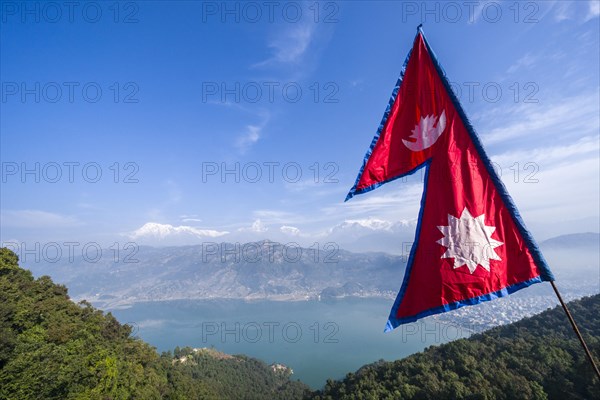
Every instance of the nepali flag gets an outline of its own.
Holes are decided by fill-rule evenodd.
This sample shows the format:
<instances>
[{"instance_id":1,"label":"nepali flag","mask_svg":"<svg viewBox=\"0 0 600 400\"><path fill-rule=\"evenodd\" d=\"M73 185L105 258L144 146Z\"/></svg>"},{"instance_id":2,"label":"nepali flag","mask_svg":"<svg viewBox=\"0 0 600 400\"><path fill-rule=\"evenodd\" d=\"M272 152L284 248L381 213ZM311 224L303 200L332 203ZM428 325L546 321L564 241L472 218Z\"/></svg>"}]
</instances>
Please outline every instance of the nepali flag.
<instances>
[{"instance_id":1,"label":"nepali flag","mask_svg":"<svg viewBox=\"0 0 600 400\"><path fill-rule=\"evenodd\" d=\"M425 168L424 188L415 236L402 285L391 311L385 330L390 331L402 324L412 322L429 315L440 313L504 296L535 283L555 280L537 245L525 226L511 198L488 158L477 135L469 122L442 69L419 27L412 49L405 61L381 123L367 153L355 183L346 199L372 190L385 183L414 173L421 168Z\"/></svg>"}]
</instances>

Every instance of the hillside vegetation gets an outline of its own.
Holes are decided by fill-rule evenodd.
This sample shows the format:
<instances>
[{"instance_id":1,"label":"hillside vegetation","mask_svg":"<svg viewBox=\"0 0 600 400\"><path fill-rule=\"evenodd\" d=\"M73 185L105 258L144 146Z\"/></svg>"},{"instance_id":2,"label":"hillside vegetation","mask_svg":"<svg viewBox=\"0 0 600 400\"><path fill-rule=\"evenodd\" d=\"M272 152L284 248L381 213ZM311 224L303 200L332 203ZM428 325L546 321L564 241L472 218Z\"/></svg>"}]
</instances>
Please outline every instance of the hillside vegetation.
<instances>
[{"instance_id":1,"label":"hillside vegetation","mask_svg":"<svg viewBox=\"0 0 600 400\"><path fill-rule=\"evenodd\" d=\"M133 399L147 400L156 399L300 399L308 392L308 387L298 382L292 382L284 371L275 371L261 361L243 356L226 356L214 351L195 351L191 349L177 349L177 354L165 353L158 355L154 348L131 335L131 327L119 323L110 313L106 314L85 302L76 304L69 299L66 287L54 284L46 275L35 280L30 272L19 267L17 256L7 249L0 249L0 399L14 400L27 399L96 399L100 400ZM186 362L180 359L187 355Z\"/></svg>"},{"instance_id":2,"label":"hillside vegetation","mask_svg":"<svg viewBox=\"0 0 600 400\"><path fill-rule=\"evenodd\" d=\"M315 394L314 399L519 399L600 399L600 385L562 309L558 307L506 326L498 327L477 335L439 346L429 348L422 352L394 362L379 362L365 366L356 372L349 374L342 381L329 381L323 391ZM600 360L600 294L569 303L570 308L596 360Z\"/></svg>"}]
</instances>

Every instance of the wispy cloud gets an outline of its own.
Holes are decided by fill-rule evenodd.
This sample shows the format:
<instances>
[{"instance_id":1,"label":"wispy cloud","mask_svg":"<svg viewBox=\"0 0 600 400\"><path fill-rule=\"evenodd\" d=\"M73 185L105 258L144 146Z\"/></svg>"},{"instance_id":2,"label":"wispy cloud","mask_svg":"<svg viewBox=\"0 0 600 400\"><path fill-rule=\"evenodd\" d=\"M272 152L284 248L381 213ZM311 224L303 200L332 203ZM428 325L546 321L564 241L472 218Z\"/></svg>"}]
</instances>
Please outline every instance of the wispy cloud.
<instances>
[{"instance_id":1,"label":"wispy cloud","mask_svg":"<svg viewBox=\"0 0 600 400\"><path fill-rule=\"evenodd\" d=\"M554 13L554 17L555 21L559 22L573 18L573 11L569 2L565 1L558 1L553 3Z\"/></svg>"},{"instance_id":2,"label":"wispy cloud","mask_svg":"<svg viewBox=\"0 0 600 400\"><path fill-rule=\"evenodd\" d=\"M599 160L600 142L597 136L586 136L574 142L561 145L539 147L534 149L522 150L515 150L496 155L491 157L494 162L503 167L509 167L516 162L533 162L556 166L563 163L570 164L575 160L580 160L586 158L593 158Z\"/></svg>"},{"instance_id":3,"label":"wispy cloud","mask_svg":"<svg viewBox=\"0 0 600 400\"><path fill-rule=\"evenodd\" d=\"M346 220L359 220L367 218L373 218L392 221L405 220L411 219L417 215L423 191L423 183L419 181L419 176L414 176L406 183L401 179L388 184L387 187L380 188L378 194L372 193L362 197L358 197L344 203L340 202L321 208L321 213L326 216L333 216L339 221L340 218Z\"/></svg>"},{"instance_id":4,"label":"wispy cloud","mask_svg":"<svg viewBox=\"0 0 600 400\"><path fill-rule=\"evenodd\" d=\"M303 61L304 56L315 36L315 24L310 21L310 19L306 19L295 24L291 24L281 31L278 32L270 41L268 46L272 54L269 58L253 65L253 67L261 67L285 64L297 64Z\"/></svg>"},{"instance_id":5,"label":"wispy cloud","mask_svg":"<svg viewBox=\"0 0 600 400\"><path fill-rule=\"evenodd\" d=\"M267 224L280 225L297 224L301 223L306 222L306 216L293 212L280 210L268 209L259 209L261 210L256 210L252 213L255 218L260 219L263 223Z\"/></svg>"},{"instance_id":6,"label":"wispy cloud","mask_svg":"<svg viewBox=\"0 0 600 400\"><path fill-rule=\"evenodd\" d=\"M275 210L261 209L263 210L257 210L252 213L259 218L265 218L270 219L274 221L282 221L287 219L293 216L293 214L287 211Z\"/></svg>"},{"instance_id":7,"label":"wispy cloud","mask_svg":"<svg viewBox=\"0 0 600 400\"><path fill-rule=\"evenodd\" d=\"M234 109L246 115L237 118L241 119L250 116L259 122L248 124L244 127L242 132L236 135L233 144L240 154L244 154L248 151L261 139L263 135L262 133L271 118L271 114L268 109L262 108L256 109L253 104L249 106L241 104L244 102L220 101L213 100L208 102L208 103Z\"/></svg>"},{"instance_id":8,"label":"wispy cloud","mask_svg":"<svg viewBox=\"0 0 600 400\"><path fill-rule=\"evenodd\" d=\"M537 59L538 58L534 56L530 53L527 53L516 61L514 64L509 67L507 71L508 73L512 73L522 68L528 68L532 66L536 63Z\"/></svg>"},{"instance_id":9,"label":"wispy cloud","mask_svg":"<svg viewBox=\"0 0 600 400\"><path fill-rule=\"evenodd\" d=\"M547 222L559 223L565 220L598 216L598 200L600 196L598 183L600 179L600 172L598 168L599 161L597 157L586 157L588 158L575 159L556 165L549 163L539 165L539 171L534 175L529 175L533 170L522 171L516 180L512 173L503 180L526 221ZM534 178L528 180L523 178Z\"/></svg>"},{"instance_id":10,"label":"wispy cloud","mask_svg":"<svg viewBox=\"0 0 600 400\"><path fill-rule=\"evenodd\" d=\"M179 217L182 223L183 222L202 222L202 219L196 217L198 216L194 214L192 215L182 215Z\"/></svg>"},{"instance_id":11,"label":"wispy cloud","mask_svg":"<svg viewBox=\"0 0 600 400\"><path fill-rule=\"evenodd\" d=\"M547 138L551 137L555 140L581 137L597 131L600 125L600 117L598 113L598 92L589 94L560 99L551 104L545 104L543 108L538 104L521 104L501 109L491 110L487 116L480 118L492 126L499 126L482 135L485 144L493 144L510 141L516 138L528 140L539 140L540 136ZM515 116L510 121L505 120L507 115Z\"/></svg>"},{"instance_id":12,"label":"wispy cloud","mask_svg":"<svg viewBox=\"0 0 600 400\"><path fill-rule=\"evenodd\" d=\"M478 1L475 6L472 12L472 17L469 21L468 23L473 24L478 22L481 18L483 14L484 10L488 5L490 3L495 3L495 1L493 0L484 0L482 1ZM497 2L496 5L497 7Z\"/></svg>"},{"instance_id":13,"label":"wispy cloud","mask_svg":"<svg viewBox=\"0 0 600 400\"><path fill-rule=\"evenodd\" d=\"M600 2L597 0L590 0L586 2L582 1L558 1L552 2L550 6L553 11L554 21L559 22L569 20L573 20L584 23L600 15Z\"/></svg>"},{"instance_id":14,"label":"wispy cloud","mask_svg":"<svg viewBox=\"0 0 600 400\"><path fill-rule=\"evenodd\" d=\"M236 139L234 143L240 154L244 154L250 150L253 145L254 145L261 139L263 130L266 126L270 118L270 114L266 111L262 111L258 114L262 121L258 124L250 124L245 127L245 132L239 135Z\"/></svg>"},{"instance_id":15,"label":"wispy cloud","mask_svg":"<svg viewBox=\"0 0 600 400\"><path fill-rule=\"evenodd\" d=\"M82 225L81 221L74 217L40 210L2 210L0 214L3 226L17 228L67 228Z\"/></svg>"},{"instance_id":16,"label":"wispy cloud","mask_svg":"<svg viewBox=\"0 0 600 400\"><path fill-rule=\"evenodd\" d=\"M295 194L301 194L301 197L307 201L313 201L315 198L335 195L340 198L345 196L347 188L341 186L339 180L336 178L330 178L323 176L318 177L314 176L310 178L300 180L297 182L285 182L284 186L287 192Z\"/></svg>"},{"instance_id":17,"label":"wispy cloud","mask_svg":"<svg viewBox=\"0 0 600 400\"><path fill-rule=\"evenodd\" d=\"M254 144L260 139L261 129L263 129L259 126L253 125L246 125L246 132L237 138L236 142L236 146L243 154Z\"/></svg>"}]
</instances>

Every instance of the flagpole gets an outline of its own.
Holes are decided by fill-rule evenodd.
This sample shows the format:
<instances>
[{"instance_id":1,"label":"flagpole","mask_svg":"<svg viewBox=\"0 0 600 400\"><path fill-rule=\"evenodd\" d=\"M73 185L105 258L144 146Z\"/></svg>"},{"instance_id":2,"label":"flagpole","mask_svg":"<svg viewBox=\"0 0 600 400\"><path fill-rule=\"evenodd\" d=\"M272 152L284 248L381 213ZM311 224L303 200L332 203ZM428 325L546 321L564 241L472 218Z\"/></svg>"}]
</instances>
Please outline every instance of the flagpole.
<instances>
[{"instance_id":1,"label":"flagpole","mask_svg":"<svg viewBox=\"0 0 600 400\"><path fill-rule=\"evenodd\" d=\"M600 380L600 372L585 341L568 308L557 288L554 281L550 281L551 284L568 318L570 323L580 342L589 360L592 365L599 380Z\"/></svg>"}]
</instances>

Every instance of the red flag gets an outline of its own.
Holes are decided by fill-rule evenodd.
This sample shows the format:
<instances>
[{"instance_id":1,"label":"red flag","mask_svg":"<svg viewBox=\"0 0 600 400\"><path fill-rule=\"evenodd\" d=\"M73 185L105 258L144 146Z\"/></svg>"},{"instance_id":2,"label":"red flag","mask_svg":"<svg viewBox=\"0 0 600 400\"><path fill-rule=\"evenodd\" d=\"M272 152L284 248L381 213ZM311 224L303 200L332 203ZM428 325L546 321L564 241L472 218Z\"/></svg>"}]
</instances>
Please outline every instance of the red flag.
<instances>
[{"instance_id":1,"label":"red flag","mask_svg":"<svg viewBox=\"0 0 600 400\"><path fill-rule=\"evenodd\" d=\"M506 295L537 282L555 280L535 242L525 227L514 204L484 151L480 141L465 115L429 45L419 29L412 49L406 59L399 79L376 135L366 156L354 186L350 191L346 199L371 190L386 182L411 174L422 167L426 168L424 189L414 243L412 247L401 289L391 311L386 331L426 316L451 310Z\"/></svg>"}]
</instances>

